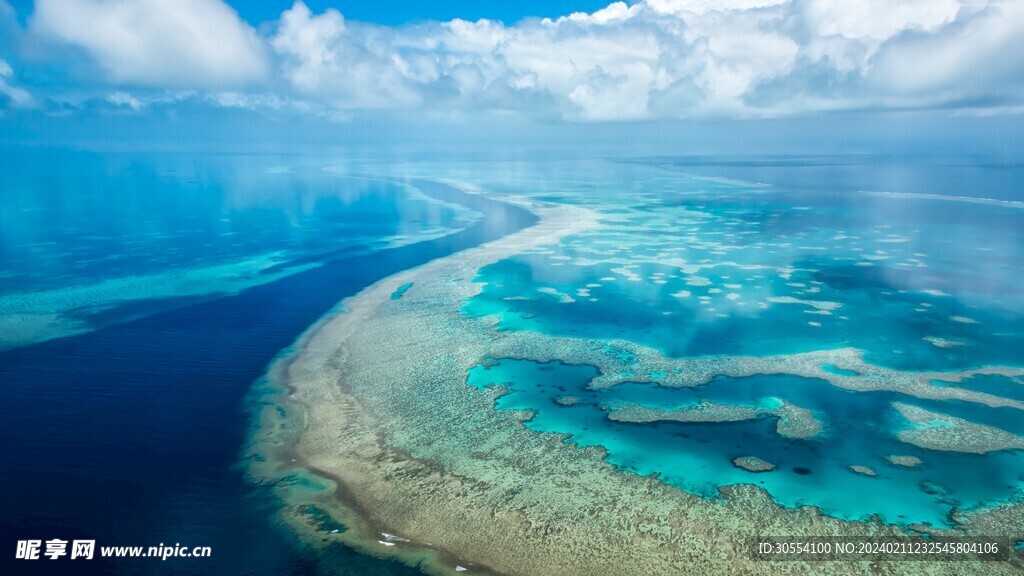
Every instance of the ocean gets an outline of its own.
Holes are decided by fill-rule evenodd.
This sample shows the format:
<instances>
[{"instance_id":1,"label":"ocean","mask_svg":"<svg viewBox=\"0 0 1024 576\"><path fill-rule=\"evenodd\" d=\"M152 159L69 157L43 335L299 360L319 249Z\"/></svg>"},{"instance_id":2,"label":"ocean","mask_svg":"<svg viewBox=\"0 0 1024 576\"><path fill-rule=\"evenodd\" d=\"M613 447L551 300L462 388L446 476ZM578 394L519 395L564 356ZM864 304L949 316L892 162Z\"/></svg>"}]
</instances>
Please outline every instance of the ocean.
<instances>
[{"instance_id":1,"label":"ocean","mask_svg":"<svg viewBox=\"0 0 1024 576\"><path fill-rule=\"evenodd\" d=\"M131 154L14 148L4 155L0 180L0 383L6 412L0 423L6 456L0 464L0 533L8 549L19 539L95 539L98 546L210 545L212 558L91 560L75 574L296 574L319 570L360 575L419 574L417 569L341 549L316 554L279 523L273 491L247 481L242 453L254 425L251 389L275 358L336 304L379 279L527 227L536 220L528 211L459 189L472 185L502 196L585 206L600 214L600 229L480 269L481 294L464 302L463 315L500 318L498 328L585 339L625 339L673 358L766 357L842 348L863 349L865 361L892 371L953 374L986 366L1024 367L1021 283L1024 272L1024 167L1001 160L905 156L667 157L636 159L529 159L472 161L259 155ZM693 389L657 386L665 374L621 374L623 382L607 390L588 389L594 367L496 358L467 374L469 387L509 386L495 407L535 411L525 426L541 434L559 433L581 446L603 446L617 467L712 499L724 485L759 484L783 507L813 505L844 520L949 526L953 509L976 509L1021 497L1024 456L1019 450L974 454L928 450L899 441L898 434L914 427L890 407L897 401L1024 436L1017 410L958 400L919 399L896 391L847 391L821 380L781 374L717 379ZM709 402L756 411L758 416L727 422L619 422L606 416L630 405L669 412ZM823 428L814 438L794 439L777 434L780 401L808 410ZM971 376L955 386L1023 402L1019 376ZM68 573L66 560L13 564L14 573ZM776 465L776 471L755 474L732 465L739 456L758 456ZM921 467L897 467L885 459L891 455L919 456ZM853 472L850 465L870 466L875 477Z\"/></svg>"}]
</instances>

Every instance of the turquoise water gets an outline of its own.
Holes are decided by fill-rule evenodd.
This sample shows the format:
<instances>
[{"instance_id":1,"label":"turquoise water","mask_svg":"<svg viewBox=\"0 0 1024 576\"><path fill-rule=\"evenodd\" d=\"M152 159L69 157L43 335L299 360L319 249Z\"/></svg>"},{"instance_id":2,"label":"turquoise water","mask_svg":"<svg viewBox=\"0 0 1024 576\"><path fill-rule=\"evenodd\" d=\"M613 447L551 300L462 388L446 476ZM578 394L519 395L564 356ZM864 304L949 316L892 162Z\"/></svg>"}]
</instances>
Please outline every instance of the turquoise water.
<instances>
[{"instance_id":1,"label":"turquoise water","mask_svg":"<svg viewBox=\"0 0 1024 576\"><path fill-rule=\"evenodd\" d=\"M993 409L969 403L923 401L887 392L852 392L833 387L824 381L790 376L759 376L743 378L720 378L698 388L667 388L645 383L624 383L603 391L586 388L597 372L594 367L504 359L470 370L468 382L479 389L502 384L511 390L496 401L499 409L535 411L535 415L525 426L540 432L571 434L569 441L584 446L603 446L608 452L608 460L620 468L641 475L657 474L662 481L708 498L718 495L718 487L749 482L765 488L776 502L789 507L811 505L820 507L824 513L850 520L867 520L876 514L885 522L906 525L918 523L948 527L952 508L969 509L1011 497L1024 488L1024 454L1006 452L981 455L924 450L897 440L895 433L907 424L889 404L896 400L978 422L1000 423L1019 434L1024 433L1024 420L1012 409ZM806 439L788 439L778 435L774 416L739 422L705 423L661 422L642 424L610 421L608 411L629 403L670 410L705 400L723 404L754 407L772 405L778 398L812 411L825 428L819 435ZM752 473L733 466L733 458L752 455L772 462L778 469L767 473ZM924 464L913 468L894 465L885 459L892 454L918 456ZM878 474L873 478L849 470L850 465L868 466ZM580 402L566 407L555 400L568 395L577 397Z\"/></svg>"},{"instance_id":2,"label":"turquoise water","mask_svg":"<svg viewBox=\"0 0 1024 576\"><path fill-rule=\"evenodd\" d=\"M480 294L464 302L463 313L473 317L496 316L499 329L592 339L622 339L652 347L671 357L770 356L849 347L863 350L866 361L904 371L953 371L995 365L1024 367L1024 205L1012 200L1019 185L1007 178L992 189L958 189L959 198L926 196L952 193L946 188L913 187L882 193L857 191L851 163L843 164L844 180L833 185L813 173L798 186L781 186L681 172L679 164L658 162L659 171L644 163L590 167L570 173L556 166L531 180L529 168L494 179L534 183L534 199L586 206L598 213L600 228L492 264L479 271ZM813 505L836 517L860 521L877 516L890 523L949 526L951 510L986 506L1020 496L1024 490L1024 453L1007 451L979 455L924 450L897 440L897 433L909 425L890 405L896 400L1024 436L1022 412L954 401L926 401L894 393L845 391L818 380L781 375L719 380L695 389L671 389L631 382L601 391L587 390L594 368L502 359L469 372L471 385L505 384L512 392L496 401L499 409L529 409L537 415L525 425L537 431L570 434L570 442L605 447L610 461L624 470L657 477L693 493L712 498L722 485L756 483L784 506ZM773 415L733 423L625 423L608 420L608 412L629 403L669 410L707 400L729 405L766 408L781 400L812 410L825 429L815 437L799 440L779 437ZM1020 400L1024 382L1000 376L965 378L961 387ZM777 464L776 471L754 474L731 464L737 456L756 456ZM885 460L891 455L917 455L924 463L912 469ZM567 395L580 397L580 404L566 406L554 400ZM869 466L877 477L851 472L850 465ZM788 177L799 179L800 161L787 166ZM849 376L849 371L826 365L826 372Z\"/></svg>"},{"instance_id":3,"label":"turquoise water","mask_svg":"<svg viewBox=\"0 0 1024 576\"><path fill-rule=\"evenodd\" d=\"M403 297L406 292L415 284L411 282L410 283L406 283L400 286L392 293L391 298L393 300L397 300Z\"/></svg>"},{"instance_id":4,"label":"turquoise water","mask_svg":"<svg viewBox=\"0 0 1024 576\"><path fill-rule=\"evenodd\" d=\"M960 369L989 364L1014 364L1022 361L1024 302L1018 288L1024 277L1024 209L914 198L869 198L863 205L846 198L720 185L710 191L694 184L692 192L637 198L637 203L612 212L598 206L609 226L551 248L507 259L482 269L478 279L484 291L464 306L469 316L500 315L503 330L531 330L593 338L621 338L648 345L676 357L722 354L771 355L850 346L865 350L868 361L904 370Z\"/></svg>"},{"instance_id":5,"label":"turquoise water","mask_svg":"<svg viewBox=\"0 0 1024 576\"><path fill-rule=\"evenodd\" d=\"M271 359L341 299L388 275L513 232L534 222L518 209L411 177L463 180L500 194L584 206L598 212L602 228L482 269L483 294L465 303L466 314L501 316L500 329L635 340L675 355L773 354L851 345L865 348L871 361L902 368L927 370L995 363L1022 365L1022 224L1018 209L1003 205L840 193L821 185L791 190L685 174L656 165L602 161L414 162L257 155L95 154L19 149L5 151L0 180L0 365L7 415L0 427L10 453L0 473L6 493L0 525L4 538L94 537L104 544L146 545L173 540L214 546L216 558L193 572L224 574L305 574L319 569L348 574L410 574L417 570L336 548L323 557L310 554L272 521L279 502L245 482L238 456L248 436L243 397ZM905 422L888 406L896 394L845 392L819 381L780 376L717 380L699 389L675 390L631 382L600 392L585 389L594 368L505 360L471 371L470 385L507 384L497 408L535 410L531 430L571 434L570 441L607 447L610 461L630 473L646 474L709 498L724 484L757 483L783 505L814 504L839 517L861 519L876 513L889 522L945 524L949 510L995 503L1021 491L1021 454L1006 452L981 456L923 451L893 439ZM825 430L810 440L788 440L776 434L774 416L727 424L634 424L610 422L605 411L633 403L673 409L702 399L741 406L772 406L779 398L814 411ZM1012 410L898 398L912 404L1024 435L1024 419ZM958 385L1010 398L1022 397L1017 380L980 375ZM93 563L90 573L179 573L193 569L173 561L145 566ZM760 456L779 465L773 473L751 474L730 463L740 455ZM920 468L897 468L883 459L890 454L920 456ZM325 531L344 528L314 509L308 511ZM850 473L850 464L870 465L878 478ZM572 407L554 401L571 393L582 400ZM398 300L417 287L407 283L391 294ZM1004 181L992 198L1008 198ZM769 302L783 296L806 303Z\"/></svg>"}]
</instances>

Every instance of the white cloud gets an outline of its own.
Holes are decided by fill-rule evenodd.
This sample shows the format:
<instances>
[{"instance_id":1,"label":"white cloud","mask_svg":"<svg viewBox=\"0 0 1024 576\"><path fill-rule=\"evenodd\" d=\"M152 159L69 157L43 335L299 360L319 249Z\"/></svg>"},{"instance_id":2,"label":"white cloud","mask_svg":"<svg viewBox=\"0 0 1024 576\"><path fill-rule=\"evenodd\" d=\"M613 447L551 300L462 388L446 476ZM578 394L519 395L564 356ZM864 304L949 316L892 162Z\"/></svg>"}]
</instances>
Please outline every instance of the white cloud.
<instances>
[{"instance_id":1,"label":"white cloud","mask_svg":"<svg viewBox=\"0 0 1024 576\"><path fill-rule=\"evenodd\" d=\"M981 59L1015 50L1010 36L1024 32L1021 21L1007 17L1018 11L1020 4L962 4L957 0L871 0L865 4L831 0L645 0L631 6L619 1L593 13L576 13L554 20L525 20L511 27L481 19L386 29L347 21L333 9L316 16L301 2L285 13L271 43L284 60L285 76L300 95L323 99L337 108L422 106L437 109L497 109L530 112L540 103L567 118L599 120L653 117L740 116L773 115L872 106L942 106L950 99L981 98L999 86L998 78L923 98L921 93L950 84L971 67L986 69ZM1003 73L1022 72L1014 62L1001 68Z\"/></svg>"},{"instance_id":2,"label":"white cloud","mask_svg":"<svg viewBox=\"0 0 1024 576\"><path fill-rule=\"evenodd\" d=\"M283 73L290 85L301 94L325 100L338 107L365 108L393 107L416 104L419 95L406 84L414 73L393 46L392 33L385 29L373 29L349 30L342 15L336 10L330 9L319 15L314 15L304 3L296 2L293 7L282 14L276 34L269 41L282 60Z\"/></svg>"},{"instance_id":3,"label":"white cloud","mask_svg":"<svg viewBox=\"0 0 1024 576\"><path fill-rule=\"evenodd\" d=\"M809 24L821 36L835 35L850 38L868 38L879 41L883 41L905 30L933 31L953 21L961 7L959 0L903 0L896 2L889 0L859 0L855 2L844 0L812 0L807 4L806 15Z\"/></svg>"},{"instance_id":4,"label":"white cloud","mask_svg":"<svg viewBox=\"0 0 1024 576\"><path fill-rule=\"evenodd\" d=\"M951 100L977 98L1019 97L1024 86L1024 53L1018 45L1024 36L1024 3L1007 3L988 8L959 23L932 34L917 34L885 47L874 60L866 76L872 88L895 97L905 97L912 102L940 103L945 99Z\"/></svg>"},{"instance_id":5,"label":"white cloud","mask_svg":"<svg viewBox=\"0 0 1024 576\"><path fill-rule=\"evenodd\" d=\"M626 20L633 17L641 9L641 5L628 6L625 2L617 1L602 9L598 10L591 14L584 12L576 12L564 17L558 19L559 23L566 20L575 22L601 24L606 24Z\"/></svg>"},{"instance_id":6,"label":"white cloud","mask_svg":"<svg viewBox=\"0 0 1024 576\"><path fill-rule=\"evenodd\" d=\"M1024 104L1024 54L1015 44L1024 34L1024 3L973 0L643 0L630 4L618 1L592 13L575 13L556 19L525 19L511 26L489 20L436 22L390 28L350 21L334 8L315 14L299 0L259 36L219 0L40 0L30 29L85 49L122 90L133 84L205 90L207 102L223 107L300 112L345 120L365 109L412 109L441 116L489 110L504 113L556 115L572 120L613 120L645 118L778 116L824 110L929 107L1014 109ZM239 93L240 85L263 78L268 80Z\"/></svg>"},{"instance_id":7,"label":"white cloud","mask_svg":"<svg viewBox=\"0 0 1024 576\"><path fill-rule=\"evenodd\" d=\"M204 88L245 84L263 79L268 71L264 45L257 33L240 19L235 11L219 0L37 0L30 27L34 33L85 49L113 83L166 87Z\"/></svg>"},{"instance_id":8,"label":"white cloud","mask_svg":"<svg viewBox=\"0 0 1024 576\"><path fill-rule=\"evenodd\" d=\"M700 15L706 15L710 13L732 13L777 6L787 4L790 0L647 0L643 3L652 8L656 13L663 14L683 15L687 14Z\"/></svg>"},{"instance_id":9,"label":"white cloud","mask_svg":"<svg viewBox=\"0 0 1024 576\"><path fill-rule=\"evenodd\" d=\"M496 57L505 63L506 69L517 77L534 78L535 89L549 93L564 106L562 113L587 119L616 119L646 117L648 98L657 79L661 50L658 37L649 30L622 27L610 28L605 26L595 29L577 22L534 27L522 26L509 32L509 40L496 48ZM500 76L494 80L501 83Z\"/></svg>"}]
</instances>

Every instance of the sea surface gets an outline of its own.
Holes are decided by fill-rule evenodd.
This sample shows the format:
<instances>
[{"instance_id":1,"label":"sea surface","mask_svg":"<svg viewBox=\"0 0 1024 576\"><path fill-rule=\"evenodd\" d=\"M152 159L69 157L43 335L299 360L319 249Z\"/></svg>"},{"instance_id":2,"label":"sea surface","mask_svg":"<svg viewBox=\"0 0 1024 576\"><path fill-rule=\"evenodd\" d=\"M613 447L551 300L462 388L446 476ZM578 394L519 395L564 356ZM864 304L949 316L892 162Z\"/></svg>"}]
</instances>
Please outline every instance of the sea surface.
<instances>
[{"instance_id":1,"label":"sea surface","mask_svg":"<svg viewBox=\"0 0 1024 576\"><path fill-rule=\"evenodd\" d=\"M534 217L517 208L458 191L460 181L498 194L582 205L600 213L600 229L496 263L479 271L482 293L464 303L462 314L500 317L499 328L585 338L630 340L672 356L779 355L843 347L861 348L870 363L906 371L952 371L992 365L1024 367L1024 167L1002 159L851 156L750 158L540 159L477 161L259 155L113 154L13 148L0 159L0 388L5 409L0 428L6 454L0 465L0 535L9 550L19 539L95 538L99 545L211 545L212 559L93 562L75 573L144 574L291 574L320 569L359 575L410 574L417 570L338 549L316 558L274 518L278 504L267 490L247 483L241 456L252 425L251 388L275 357L336 303L382 277L529 226ZM924 401L889 392L849 392L814 379L778 375L725 379L685 390L628 382L606 390L589 390L594 367L497 358L467 373L468 386L508 385L496 408L535 410L527 426L537 432L570 434L569 442L606 447L610 461L628 473L648 475L709 498L731 483L757 483L783 506L815 505L840 518L948 526L952 509L973 509L1019 497L1024 489L1024 453L1007 451L980 455L922 450L895 438L908 425L890 406L895 400L1024 435L1020 411L955 401ZM780 437L771 416L729 423L627 423L608 420L607 412L631 404L670 409L702 402L770 409L783 400L812 411L825 427L819 436L801 441ZM1012 378L979 375L960 386L1020 401L1024 384ZM755 455L777 464L775 472L754 474L731 465L733 457ZM17 573L67 573L68 561L14 564ZM892 454L919 456L921 467L897 467L883 459ZM853 473L851 464L871 466L877 477ZM581 399L569 407L554 401L567 394Z\"/></svg>"},{"instance_id":2,"label":"sea surface","mask_svg":"<svg viewBox=\"0 0 1024 576\"><path fill-rule=\"evenodd\" d=\"M33 343L16 342L0 353L0 383L5 411L0 428L6 455L0 463L0 537L9 553L2 556L3 574L306 574L330 560L332 574L412 574L414 569L337 549L329 559L313 558L274 519L278 504L266 490L247 483L240 458L252 424L246 395L272 359L341 299L390 274L525 227L535 220L526 212L462 193L443 184L349 175L341 159L309 166L310 159L269 157L129 156L30 151L5 157L0 186L3 239L0 266L5 279L3 297L19 302L46 302L54 316L84 319L69 337L63 321L33 335ZM98 546L210 545L214 555L208 559L181 559L14 561L17 539L95 539ZM273 268L242 272L236 277L191 273L195 270L219 270L275 253ZM116 285L81 311L75 298L53 298L54 290L69 294L107 284ZM0 308L6 322L16 323L22 308ZM166 277L191 277L185 285L168 289Z\"/></svg>"},{"instance_id":3,"label":"sea surface","mask_svg":"<svg viewBox=\"0 0 1024 576\"><path fill-rule=\"evenodd\" d=\"M954 372L991 366L1024 367L1024 207L1020 166L967 166L965 159L945 167L938 160L909 158L905 167L888 158L789 158L632 161L580 170L559 187L558 170L546 175L547 199L587 206L601 215L601 228L488 265L477 274L483 290L462 307L467 316L500 318L498 328L588 339L632 341L675 358L784 356L822 350L856 347L870 364L908 372ZM776 502L789 508L810 505L841 519L949 528L956 524L952 514L1018 500L1024 495L1024 453L1018 450L973 454L923 449L899 440L900 432L913 427L892 405L907 404L1023 436L1024 422L1020 409L952 400L935 402L893 392L852 392L818 379L776 375L718 379L693 389L658 386L659 375L635 367L650 383L628 382L603 391L588 388L594 368L498 358L482 364L469 374L469 384L481 388L502 384L512 391L497 401L497 408L534 411L528 429L568 435L568 442L605 448L615 465L712 499L724 485L751 483L764 487ZM669 411L710 403L761 411L762 417L731 422L618 422L608 416L627 406ZM778 418L766 415L784 402L811 411L824 428L814 437L793 440L774 432ZM1024 379L991 375L964 379L963 387L1018 401L1024 396ZM773 472L753 473L732 464L739 456L756 456L777 465ZM888 456L915 456L923 462L914 468L893 464ZM876 173L900 173L913 183L897 189L878 189L903 181ZM934 190L926 184L945 173L951 179ZM859 474L852 466L868 466L875 475ZM579 400L570 406L556 401L567 395ZM762 181L782 173L779 186ZM937 378L934 386L955 385ZM927 172L924 183L911 176ZM981 171L985 178L962 177Z\"/></svg>"}]
</instances>

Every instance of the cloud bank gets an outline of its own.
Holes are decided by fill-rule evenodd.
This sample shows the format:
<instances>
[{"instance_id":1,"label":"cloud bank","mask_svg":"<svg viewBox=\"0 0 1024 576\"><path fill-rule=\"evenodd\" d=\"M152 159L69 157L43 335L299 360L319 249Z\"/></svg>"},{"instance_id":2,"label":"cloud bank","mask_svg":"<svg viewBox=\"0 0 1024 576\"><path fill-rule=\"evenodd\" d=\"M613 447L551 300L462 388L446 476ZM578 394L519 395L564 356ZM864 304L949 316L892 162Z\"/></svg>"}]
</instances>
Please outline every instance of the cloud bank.
<instances>
[{"instance_id":1,"label":"cloud bank","mask_svg":"<svg viewBox=\"0 0 1024 576\"><path fill-rule=\"evenodd\" d=\"M556 19L526 19L514 24L460 20L391 27L348 21L337 9L314 14L301 0L257 31L219 0L38 0L26 32L84 55L101 71L101 88L134 105L161 97L159 90L187 90L213 105L313 113L340 119L365 110L398 109L445 115L470 115L481 112L548 116L583 121L683 118L772 117L841 110L946 109L984 113L1021 110L1024 98L1024 52L1016 44L1024 35L1024 2L963 0L643 0L630 5L619 1L593 13L575 13Z\"/></svg>"}]
</instances>

